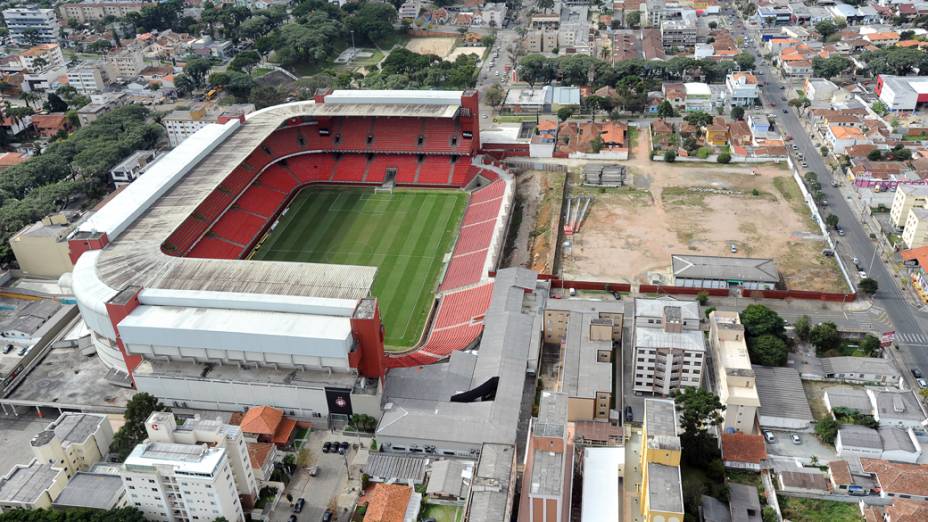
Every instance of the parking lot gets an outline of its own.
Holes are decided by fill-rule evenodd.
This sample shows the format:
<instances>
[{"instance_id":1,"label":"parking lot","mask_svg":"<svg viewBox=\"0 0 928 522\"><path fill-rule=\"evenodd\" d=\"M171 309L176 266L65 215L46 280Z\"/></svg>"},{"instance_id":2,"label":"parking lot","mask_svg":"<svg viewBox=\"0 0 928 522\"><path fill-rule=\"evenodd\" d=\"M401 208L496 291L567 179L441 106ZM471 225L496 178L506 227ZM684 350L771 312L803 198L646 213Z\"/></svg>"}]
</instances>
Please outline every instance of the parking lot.
<instances>
[{"instance_id":1,"label":"parking lot","mask_svg":"<svg viewBox=\"0 0 928 522\"><path fill-rule=\"evenodd\" d=\"M798 432L775 430L763 430L773 432L775 439L774 443L767 442L767 450L770 455L793 458L800 458L807 463L814 455L822 465L823 464L838 459L834 448L821 443L812 432ZM800 438L800 444L795 444L791 439L792 434L798 434Z\"/></svg>"}]
</instances>

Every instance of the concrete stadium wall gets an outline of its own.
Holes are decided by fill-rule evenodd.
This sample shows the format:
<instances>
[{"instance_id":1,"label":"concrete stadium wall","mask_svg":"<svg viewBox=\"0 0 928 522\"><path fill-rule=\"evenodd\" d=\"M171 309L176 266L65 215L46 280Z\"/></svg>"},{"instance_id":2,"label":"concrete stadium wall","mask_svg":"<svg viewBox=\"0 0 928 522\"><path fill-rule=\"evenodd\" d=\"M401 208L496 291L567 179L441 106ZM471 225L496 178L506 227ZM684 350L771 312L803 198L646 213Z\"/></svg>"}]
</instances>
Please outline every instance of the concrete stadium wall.
<instances>
[{"instance_id":1,"label":"concrete stadium wall","mask_svg":"<svg viewBox=\"0 0 928 522\"><path fill-rule=\"evenodd\" d=\"M743 297L749 297L775 299L793 299L816 300L834 302L850 302L855 301L857 297L857 293L834 293L796 290L751 290L745 289L741 292Z\"/></svg>"}]
</instances>

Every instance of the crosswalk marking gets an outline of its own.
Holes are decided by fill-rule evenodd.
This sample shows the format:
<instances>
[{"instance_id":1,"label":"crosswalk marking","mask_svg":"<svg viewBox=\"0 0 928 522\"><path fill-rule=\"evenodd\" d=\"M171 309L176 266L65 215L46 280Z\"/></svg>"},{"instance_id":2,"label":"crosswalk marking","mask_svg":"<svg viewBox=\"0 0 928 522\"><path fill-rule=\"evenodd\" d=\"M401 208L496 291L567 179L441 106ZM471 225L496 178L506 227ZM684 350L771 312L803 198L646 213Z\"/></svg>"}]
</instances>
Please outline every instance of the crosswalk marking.
<instances>
[{"instance_id":1,"label":"crosswalk marking","mask_svg":"<svg viewBox=\"0 0 928 522\"><path fill-rule=\"evenodd\" d=\"M920 333L896 333L896 341L908 344L913 344L928 345L928 335Z\"/></svg>"}]
</instances>

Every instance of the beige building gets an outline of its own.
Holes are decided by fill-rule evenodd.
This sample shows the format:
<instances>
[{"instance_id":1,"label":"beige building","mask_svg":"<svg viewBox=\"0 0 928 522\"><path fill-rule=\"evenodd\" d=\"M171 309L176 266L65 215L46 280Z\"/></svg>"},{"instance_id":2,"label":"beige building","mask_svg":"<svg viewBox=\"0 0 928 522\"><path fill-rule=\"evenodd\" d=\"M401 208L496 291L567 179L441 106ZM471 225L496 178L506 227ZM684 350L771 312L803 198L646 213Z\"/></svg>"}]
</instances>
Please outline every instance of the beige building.
<instances>
[{"instance_id":1,"label":"beige building","mask_svg":"<svg viewBox=\"0 0 928 522\"><path fill-rule=\"evenodd\" d=\"M31 440L31 448L38 462L66 470L68 477L72 476L78 471L87 471L107 455L113 438L113 432L108 420L104 415L76 413L65 413Z\"/></svg>"},{"instance_id":2,"label":"beige building","mask_svg":"<svg viewBox=\"0 0 928 522\"><path fill-rule=\"evenodd\" d=\"M141 48L133 44L122 48L108 54L103 58L110 78L121 78L125 80L130 80L136 78L145 67L143 52Z\"/></svg>"},{"instance_id":3,"label":"beige building","mask_svg":"<svg viewBox=\"0 0 928 522\"><path fill-rule=\"evenodd\" d=\"M62 19L66 23L74 20L81 23L89 21L101 20L107 16L113 16L117 18L123 18L129 13L136 12L140 12L145 2L127 1L101 2L85 1L87 2L69 3L61 4L58 9Z\"/></svg>"},{"instance_id":4,"label":"beige building","mask_svg":"<svg viewBox=\"0 0 928 522\"><path fill-rule=\"evenodd\" d=\"M69 70L67 74L68 84L82 94L100 92L107 86L106 77L103 70L95 64L85 64Z\"/></svg>"},{"instance_id":5,"label":"beige building","mask_svg":"<svg viewBox=\"0 0 928 522\"><path fill-rule=\"evenodd\" d=\"M568 397L568 421L598 420L605 421L609 419L613 385L613 358L617 348L621 350L624 307L623 302L564 299L566 300L548 300L544 314L544 343L559 345L561 374L558 391L562 392Z\"/></svg>"},{"instance_id":6,"label":"beige building","mask_svg":"<svg viewBox=\"0 0 928 522\"><path fill-rule=\"evenodd\" d=\"M709 342L715 365L717 390L721 403L725 405L723 429L732 429L746 433L753 433L757 410L760 405L756 387L755 375L751 365L745 340L745 332L737 312L715 311L710 314Z\"/></svg>"},{"instance_id":7,"label":"beige building","mask_svg":"<svg viewBox=\"0 0 928 522\"><path fill-rule=\"evenodd\" d=\"M78 224L78 217L76 213L63 212L48 216L37 222L25 227L14 235L9 241L14 255L21 270L27 275L52 278L56 278L67 272L71 272L73 268L69 255L67 238Z\"/></svg>"},{"instance_id":8,"label":"beige building","mask_svg":"<svg viewBox=\"0 0 928 522\"><path fill-rule=\"evenodd\" d=\"M28 465L16 465L4 476L0 477L0 512L4 512L19 509L49 509L67 485L69 478L65 470L45 464L40 463L34 458ZM9 452L12 448L6 448Z\"/></svg>"},{"instance_id":9,"label":"beige building","mask_svg":"<svg viewBox=\"0 0 928 522\"><path fill-rule=\"evenodd\" d=\"M900 184L896 190L890 212L891 219L894 226L901 229L905 227L909 212L912 208L919 207L925 207L928 202L928 186L918 185L910 185Z\"/></svg>"},{"instance_id":10,"label":"beige building","mask_svg":"<svg viewBox=\"0 0 928 522\"><path fill-rule=\"evenodd\" d=\"M916 207L909 210L902 234L903 243L910 249L922 246L928 244L928 209Z\"/></svg>"},{"instance_id":11,"label":"beige building","mask_svg":"<svg viewBox=\"0 0 928 522\"><path fill-rule=\"evenodd\" d=\"M553 52L559 46L558 37L558 31L551 29L536 29L534 30L528 30L522 40L522 44L526 52L531 53Z\"/></svg>"},{"instance_id":12,"label":"beige building","mask_svg":"<svg viewBox=\"0 0 928 522\"><path fill-rule=\"evenodd\" d=\"M567 421L568 409L568 399L564 394L544 391L539 400L538 416L531 420L531 424L522 485L522 500L519 504L518 522L569 522L570 516L574 453L573 424Z\"/></svg>"},{"instance_id":13,"label":"beige building","mask_svg":"<svg viewBox=\"0 0 928 522\"><path fill-rule=\"evenodd\" d=\"M698 387L702 381L704 363L706 354L705 340L700 328L698 305L695 301L681 301L671 298L655 299L635 299L635 358L634 391L666 396L686 386Z\"/></svg>"}]
</instances>

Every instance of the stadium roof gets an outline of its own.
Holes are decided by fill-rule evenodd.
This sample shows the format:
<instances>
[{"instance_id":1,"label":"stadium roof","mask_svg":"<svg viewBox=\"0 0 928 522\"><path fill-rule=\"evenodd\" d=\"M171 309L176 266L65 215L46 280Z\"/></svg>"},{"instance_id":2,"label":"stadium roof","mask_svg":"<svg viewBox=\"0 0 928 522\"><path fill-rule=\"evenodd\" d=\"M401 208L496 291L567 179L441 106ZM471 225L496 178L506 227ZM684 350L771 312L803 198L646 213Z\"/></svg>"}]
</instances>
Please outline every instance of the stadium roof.
<instances>
[{"instance_id":1,"label":"stadium roof","mask_svg":"<svg viewBox=\"0 0 928 522\"><path fill-rule=\"evenodd\" d=\"M271 107L246 115L246 125L234 120L222 125L210 124L164 156L141 177L126 188L78 229L78 238L105 233L109 241L107 248L83 254L74 268L74 290L80 301L106 302L125 287L134 286L151 289L211 291L253 294L273 294L344 299L360 299L368 296L377 267L304 263L185 258L167 255L161 251L161 244L229 174L278 127L289 118L319 113L324 105L306 101Z\"/></svg>"}]
</instances>

